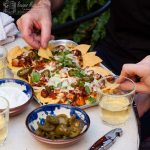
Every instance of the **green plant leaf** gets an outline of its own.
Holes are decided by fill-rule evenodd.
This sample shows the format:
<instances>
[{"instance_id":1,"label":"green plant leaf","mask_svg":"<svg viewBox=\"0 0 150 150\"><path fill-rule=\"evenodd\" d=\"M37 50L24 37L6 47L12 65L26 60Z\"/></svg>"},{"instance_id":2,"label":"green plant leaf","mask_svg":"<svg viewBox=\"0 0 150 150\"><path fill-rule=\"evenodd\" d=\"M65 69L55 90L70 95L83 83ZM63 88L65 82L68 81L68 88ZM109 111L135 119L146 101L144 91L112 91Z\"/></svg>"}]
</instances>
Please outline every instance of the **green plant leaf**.
<instances>
[{"instance_id":1,"label":"green plant leaf","mask_svg":"<svg viewBox=\"0 0 150 150\"><path fill-rule=\"evenodd\" d=\"M98 18L96 27L95 28L93 31L92 35L92 39L91 42L93 46L100 38L102 40L105 36L106 32L105 34L105 26L108 21L109 17L109 13L110 15L109 11L104 12L101 16L101 17Z\"/></svg>"},{"instance_id":2,"label":"green plant leaf","mask_svg":"<svg viewBox=\"0 0 150 150\"><path fill-rule=\"evenodd\" d=\"M57 39L61 38L65 38L70 39L78 43L86 43L92 45L91 50L95 44L98 40L102 40L105 36L105 26L108 21L109 15L109 11L108 11L106 12L105 12L101 15L79 25L77 28L74 25L73 29L75 29L75 33L74 31L63 35L59 35L58 34ZM65 2L64 7L53 16L53 26L65 23L68 21L77 19L78 18L90 13L101 7L101 5L105 4L108 1L106 0L87 0L83 1L79 0L65 0ZM66 29L67 31L71 29Z\"/></svg>"}]
</instances>

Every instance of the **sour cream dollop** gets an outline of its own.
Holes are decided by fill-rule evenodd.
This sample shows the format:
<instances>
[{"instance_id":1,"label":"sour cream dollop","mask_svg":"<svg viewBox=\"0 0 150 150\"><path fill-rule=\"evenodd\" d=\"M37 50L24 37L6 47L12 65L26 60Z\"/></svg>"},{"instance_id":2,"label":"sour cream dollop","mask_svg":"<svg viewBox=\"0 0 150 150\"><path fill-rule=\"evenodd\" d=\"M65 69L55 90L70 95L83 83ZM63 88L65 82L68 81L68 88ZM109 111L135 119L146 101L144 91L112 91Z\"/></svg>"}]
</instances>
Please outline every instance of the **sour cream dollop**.
<instances>
[{"instance_id":1,"label":"sour cream dollop","mask_svg":"<svg viewBox=\"0 0 150 150\"><path fill-rule=\"evenodd\" d=\"M29 100L29 97L22 91L23 90L17 87L11 86L13 87L9 86L5 85L7 86L0 86L0 96L2 96L8 100L9 104L9 105L10 108L14 108L19 106L25 103Z\"/></svg>"}]
</instances>

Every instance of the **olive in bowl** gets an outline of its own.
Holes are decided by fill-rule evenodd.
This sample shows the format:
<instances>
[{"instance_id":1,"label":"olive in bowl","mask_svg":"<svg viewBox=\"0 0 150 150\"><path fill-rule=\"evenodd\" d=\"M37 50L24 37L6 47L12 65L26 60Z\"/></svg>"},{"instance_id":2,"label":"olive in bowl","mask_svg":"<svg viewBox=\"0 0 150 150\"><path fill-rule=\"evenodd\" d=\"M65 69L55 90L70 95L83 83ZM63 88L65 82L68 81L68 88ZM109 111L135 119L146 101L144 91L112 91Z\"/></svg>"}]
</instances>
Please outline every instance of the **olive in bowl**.
<instances>
[{"instance_id":1,"label":"olive in bowl","mask_svg":"<svg viewBox=\"0 0 150 150\"><path fill-rule=\"evenodd\" d=\"M89 117L86 113L86 112L79 108L68 105L56 104L48 104L50 105L45 105L38 108L33 111L27 116L26 120L26 124L27 128L34 137L41 142L46 143L53 145L64 145L71 144L80 140L83 135L85 134L88 129L90 125L90 121Z\"/></svg>"}]
</instances>

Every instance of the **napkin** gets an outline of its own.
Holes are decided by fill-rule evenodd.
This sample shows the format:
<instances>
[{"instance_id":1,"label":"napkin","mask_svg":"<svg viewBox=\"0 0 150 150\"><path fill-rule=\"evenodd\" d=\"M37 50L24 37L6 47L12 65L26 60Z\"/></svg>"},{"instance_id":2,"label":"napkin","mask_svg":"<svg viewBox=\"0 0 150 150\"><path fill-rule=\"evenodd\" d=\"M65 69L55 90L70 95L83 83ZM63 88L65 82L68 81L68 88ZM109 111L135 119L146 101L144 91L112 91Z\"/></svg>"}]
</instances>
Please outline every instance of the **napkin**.
<instances>
[{"instance_id":1,"label":"napkin","mask_svg":"<svg viewBox=\"0 0 150 150\"><path fill-rule=\"evenodd\" d=\"M14 19L10 16L2 12L0 12L0 45L3 45L7 43L11 42L15 40L15 36L19 33L18 29L17 29L15 24L14 23Z\"/></svg>"}]
</instances>

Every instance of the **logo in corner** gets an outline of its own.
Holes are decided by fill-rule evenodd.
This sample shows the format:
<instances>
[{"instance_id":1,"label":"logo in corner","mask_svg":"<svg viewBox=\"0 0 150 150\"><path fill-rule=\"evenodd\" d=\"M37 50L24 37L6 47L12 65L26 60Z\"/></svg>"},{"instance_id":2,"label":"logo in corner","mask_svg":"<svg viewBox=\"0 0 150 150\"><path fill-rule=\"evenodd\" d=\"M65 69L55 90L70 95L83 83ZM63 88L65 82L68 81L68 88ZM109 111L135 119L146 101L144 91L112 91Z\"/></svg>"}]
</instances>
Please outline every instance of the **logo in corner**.
<instances>
[{"instance_id":1,"label":"logo in corner","mask_svg":"<svg viewBox=\"0 0 150 150\"><path fill-rule=\"evenodd\" d=\"M9 14L10 15L14 15L16 12L16 2L12 0L6 0L4 1L3 2L3 12Z\"/></svg>"}]
</instances>

